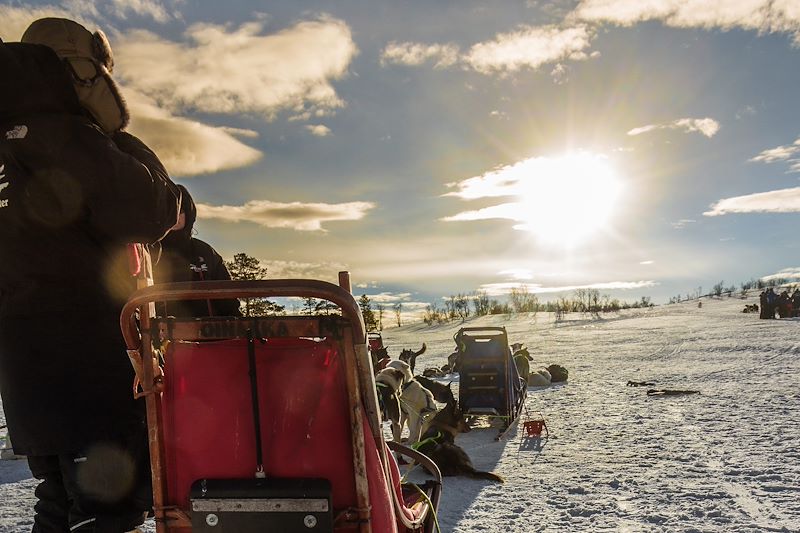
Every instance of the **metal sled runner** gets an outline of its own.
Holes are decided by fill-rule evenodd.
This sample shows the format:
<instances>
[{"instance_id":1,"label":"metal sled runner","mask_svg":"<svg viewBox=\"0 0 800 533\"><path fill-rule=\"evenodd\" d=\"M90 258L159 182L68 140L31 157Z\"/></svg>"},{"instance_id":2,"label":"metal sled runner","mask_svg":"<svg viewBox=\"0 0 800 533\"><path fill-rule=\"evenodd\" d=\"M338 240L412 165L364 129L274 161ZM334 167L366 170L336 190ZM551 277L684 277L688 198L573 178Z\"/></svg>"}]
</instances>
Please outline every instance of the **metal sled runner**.
<instances>
[{"instance_id":1,"label":"metal sled runner","mask_svg":"<svg viewBox=\"0 0 800 533\"><path fill-rule=\"evenodd\" d=\"M273 531L282 533L351 531L383 533L415 531L433 532L442 479L431 460L403 446L392 445L392 450L424 464L435 475L421 486L402 484L396 463L382 436L373 375L361 313L350 292L348 273L340 273L340 286L316 280L225 281L172 283L140 289L130 298L121 315L121 325L139 383L136 393L146 398L156 526L158 533L220 532L251 533ZM149 316L153 302L200 299L282 297L289 296L321 298L338 305L342 316L280 316L253 318L218 317L181 319Z\"/></svg>"},{"instance_id":2,"label":"metal sled runner","mask_svg":"<svg viewBox=\"0 0 800 533\"><path fill-rule=\"evenodd\" d=\"M520 376L510 350L506 331L504 327L488 327L484 328L461 328L454 337L460 356L459 403L466 416L485 416L501 419L503 424L499 438L503 437L506 431L519 416L525 401L527 392L527 384Z\"/></svg>"}]
</instances>

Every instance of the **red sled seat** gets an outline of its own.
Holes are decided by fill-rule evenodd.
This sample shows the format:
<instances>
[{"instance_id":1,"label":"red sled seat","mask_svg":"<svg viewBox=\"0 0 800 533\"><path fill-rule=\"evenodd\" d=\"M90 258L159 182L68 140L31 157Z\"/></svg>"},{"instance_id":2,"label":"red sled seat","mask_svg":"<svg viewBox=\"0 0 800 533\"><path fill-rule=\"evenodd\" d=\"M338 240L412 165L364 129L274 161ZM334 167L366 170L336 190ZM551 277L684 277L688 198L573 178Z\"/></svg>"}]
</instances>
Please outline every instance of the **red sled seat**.
<instances>
[{"instance_id":1,"label":"red sled seat","mask_svg":"<svg viewBox=\"0 0 800 533\"><path fill-rule=\"evenodd\" d=\"M166 284L137 291L123 312L122 323L143 396L147 399L157 533L337 531L383 532L433 531L442 478L437 475L421 488L401 485L398 467L383 438L372 371L358 305L347 290L319 281L273 280L254 282L210 282ZM328 299L341 306L343 316L323 317L206 318L202 319L143 318L133 335L134 311L150 302L171 299L230 297L235 288L244 296L283 296L299 287L303 297L312 289L316 297ZM396 447L438 474L436 466L403 447ZM168 340L162 350L146 349L157 335Z\"/></svg>"}]
</instances>

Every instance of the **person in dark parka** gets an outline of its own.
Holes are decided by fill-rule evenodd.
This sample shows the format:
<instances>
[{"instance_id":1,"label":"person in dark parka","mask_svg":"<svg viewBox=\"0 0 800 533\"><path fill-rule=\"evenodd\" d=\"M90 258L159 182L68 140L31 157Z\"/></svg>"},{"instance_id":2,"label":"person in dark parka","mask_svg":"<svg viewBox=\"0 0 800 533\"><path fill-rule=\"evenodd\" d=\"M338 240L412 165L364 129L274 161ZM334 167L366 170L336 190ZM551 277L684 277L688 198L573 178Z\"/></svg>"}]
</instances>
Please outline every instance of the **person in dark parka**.
<instances>
[{"instance_id":1,"label":"person in dark parka","mask_svg":"<svg viewBox=\"0 0 800 533\"><path fill-rule=\"evenodd\" d=\"M161 256L153 271L156 283L191 281L230 280L231 277L222 258L210 244L191 236L196 218L196 206L187 189L182 185L178 185L182 198L180 215L176 225L161 242L162 248ZM216 316L241 316L239 299L165 301L158 305L158 314L162 316L189 317Z\"/></svg>"},{"instance_id":2,"label":"person in dark parka","mask_svg":"<svg viewBox=\"0 0 800 533\"><path fill-rule=\"evenodd\" d=\"M143 400L134 400L131 390L134 375L119 327L120 310L136 284L128 269L126 242L154 243L164 236L177 220L180 194L155 154L137 138L123 131L128 113L109 72L113 65L110 48L101 32L93 33L67 19L39 19L26 30L21 43L0 43L0 238L0 386L7 423L17 452L26 455L33 476L42 481L37 488L33 533L99 532L122 533L140 525L149 506L149 468Z\"/></svg>"}]
</instances>

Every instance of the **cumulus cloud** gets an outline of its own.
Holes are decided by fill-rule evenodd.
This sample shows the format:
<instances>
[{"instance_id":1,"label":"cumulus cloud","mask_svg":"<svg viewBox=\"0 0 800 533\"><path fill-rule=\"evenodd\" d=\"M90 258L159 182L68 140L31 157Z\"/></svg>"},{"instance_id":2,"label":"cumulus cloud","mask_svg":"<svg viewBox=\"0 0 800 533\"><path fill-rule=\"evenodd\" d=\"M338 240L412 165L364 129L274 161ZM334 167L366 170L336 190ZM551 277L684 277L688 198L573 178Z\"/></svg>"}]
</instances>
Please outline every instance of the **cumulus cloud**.
<instances>
[{"instance_id":1,"label":"cumulus cloud","mask_svg":"<svg viewBox=\"0 0 800 533\"><path fill-rule=\"evenodd\" d=\"M728 30L738 28L765 33L783 32L794 34L795 44L800 44L800 7L795 0L582 0L571 14L569 19L590 22L606 22L626 26L650 20L658 20L669 26L685 28L696 28Z\"/></svg>"},{"instance_id":2,"label":"cumulus cloud","mask_svg":"<svg viewBox=\"0 0 800 533\"><path fill-rule=\"evenodd\" d=\"M588 57L586 50L591 43L592 33L586 25L563 28L555 26L523 27L514 32L499 34L491 41L478 43L472 46L462 59L468 66L477 71L486 74L502 72L512 72L527 68L534 70L545 64L569 59L582 61Z\"/></svg>"},{"instance_id":3,"label":"cumulus cloud","mask_svg":"<svg viewBox=\"0 0 800 533\"><path fill-rule=\"evenodd\" d=\"M213 113L258 113L270 118L280 111L289 110L298 115L305 111L330 110L344 106L330 82L344 76L356 50L349 27L343 21L327 17L316 20L303 21L276 33L264 35L264 21L249 22L235 28L214 24L194 24L186 30L183 42L175 42L144 30L135 30L120 36L115 50L119 74L127 85L153 98L162 106L172 111L187 109Z\"/></svg>"},{"instance_id":4,"label":"cumulus cloud","mask_svg":"<svg viewBox=\"0 0 800 533\"><path fill-rule=\"evenodd\" d=\"M667 123L647 125L631 129L626 133L630 136L634 136L660 129L676 129L681 130L687 133L698 132L708 137L712 137L719 131L720 127L719 122L707 117L702 119L694 118L682 118Z\"/></svg>"},{"instance_id":5,"label":"cumulus cloud","mask_svg":"<svg viewBox=\"0 0 800 533\"><path fill-rule=\"evenodd\" d=\"M189 176L208 173L250 165L262 156L261 152L244 144L232 135L238 134L251 137L258 133L245 130L209 126L193 120L173 115L167 111L158 107L152 100L136 91L123 90L131 112L130 131L139 137L155 151L172 176Z\"/></svg>"},{"instance_id":6,"label":"cumulus cloud","mask_svg":"<svg viewBox=\"0 0 800 533\"><path fill-rule=\"evenodd\" d=\"M442 68L450 66L454 64L458 61L459 53L459 47L453 44L430 44L407 42L393 42L386 45L381 55L381 65L394 64L399 64L413 66L417 66L427 62L433 63L434 68Z\"/></svg>"},{"instance_id":7,"label":"cumulus cloud","mask_svg":"<svg viewBox=\"0 0 800 533\"><path fill-rule=\"evenodd\" d=\"M800 187L797 187L722 199L710 206L710 210L702 213L706 216L716 216L734 213L781 213L800 212Z\"/></svg>"},{"instance_id":8,"label":"cumulus cloud","mask_svg":"<svg viewBox=\"0 0 800 533\"><path fill-rule=\"evenodd\" d=\"M793 144L780 146L775 148L765 150L748 161L752 162L773 163L779 161L789 160L793 169L797 169L797 161L791 158L799 153L800 153L800 137Z\"/></svg>"},{"instance_id":9,"label":"cumulus cloud","mask_svg":"<svg viewBox=\"0 0 800 533\"><path fill-rule=\"evenodd\" d=\"M646 288L656 286L658 283L652 280L641 280L639 281L617 281L593 283L563 286L543 286L539 284L532 283L514 282L507 282L491 283L482 285L481 289L491 296L499 296L509 294L512 289L526 289L529 293L540 294L568 292L578 289L619 290L629 290Z\"/></svg>"},{"instance_id":10,"label":"cumulus cloud","mask_svg":"<svg viewBox=\"0 0 800 533\"><path fill-rule=\"evenodd\" d=\"M282 203L263 200L254 200L240 206L214 206L206 204L197 204L198 218L207 219L216 219L229 222L253 222L266 227L277 228L286 228L301 231L327 231L321 225L327 222L338 221L361 220L369 210L376 206L370 202L353 202L337 204L292 202L288 203Z\"/></svg>"},{"instance_id":11,"label":"cumulus cloud","mask_svg":"<svg viewBox=\"0 0 800 533\"><path fill-rule=\"evenodd\" d=\"M312 135L320 137L325 137L331 133L331 129L324 125L306 125L305 127Z\"/></svg>"}]
</instances>

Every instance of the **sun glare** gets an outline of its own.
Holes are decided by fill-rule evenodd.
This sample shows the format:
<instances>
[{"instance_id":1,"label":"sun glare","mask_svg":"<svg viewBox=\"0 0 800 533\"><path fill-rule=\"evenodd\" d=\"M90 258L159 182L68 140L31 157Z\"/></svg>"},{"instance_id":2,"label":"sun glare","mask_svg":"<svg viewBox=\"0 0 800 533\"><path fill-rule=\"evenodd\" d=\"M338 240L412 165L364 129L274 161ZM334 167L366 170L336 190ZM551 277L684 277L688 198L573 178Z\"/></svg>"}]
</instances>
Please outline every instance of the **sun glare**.
<instances>
[{"instance_id":1,"label":"sun glare","mask_svg":"<svg viewBox=\"0 0 800 533\"><path fill-rule=\"evenodd\" d=\"M622 189L620 181L606 157L589 153L581 152L567 154L554 159L537 158L535 166L520 184L519 201L523 213L521 223L514 228L531 232L539 238L548 242L571 246L584 241L593 234L606 228L617 203Z\"/></svg>"}]
</instances>

